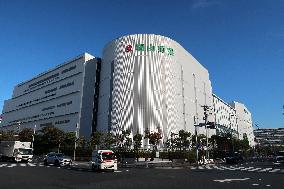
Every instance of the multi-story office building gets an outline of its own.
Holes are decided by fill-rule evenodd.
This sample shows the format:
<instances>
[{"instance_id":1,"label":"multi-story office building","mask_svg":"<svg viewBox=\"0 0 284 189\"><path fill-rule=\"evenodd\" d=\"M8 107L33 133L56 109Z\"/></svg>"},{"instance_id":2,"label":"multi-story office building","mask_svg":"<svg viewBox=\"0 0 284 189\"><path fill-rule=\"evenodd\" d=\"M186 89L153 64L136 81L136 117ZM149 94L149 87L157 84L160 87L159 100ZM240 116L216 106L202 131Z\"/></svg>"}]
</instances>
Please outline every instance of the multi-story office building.
<instances>
[{"instance_id":1,"label":"multi-story office building","mask_svg":"<svg viewBox=\"0 0 284 189\"><path fill-rule=\"evenodd\" d=\"M250 112L246 107L244 104L237 102L233 101L233 102L229 104L235 109L236 113L237 122L239 137L239 139L243 139L245 135L248 139L250 146L254 146L255 144L254 139L255 139L253 131L252 117Z\"/></svg>"},{"instance_id":2,"label":"multi-story office building","mask_svg":"<svg viewBox=\"0 0 284 189\"><path fill-rule=\"evenodd\" d=\"M216 134L221 136L225 136L232 135L239 139L243 139L245 135L248 139L250 146L254 146L254 135L253 131L252 118L251 114L244 104L237 102L233 101L232 103L227 103L224 101L219 97L214 94L213 95L214 116L215 122L214 120L216 127Z\"/></svg>"},{"instance_id":3,"label":"multi-story office building","mask_svg":"<svg viewBox=\"0 0 284 189\"><path fill-rule=\"evenodd\" d=\"M204 111L201 106L205 105L212 106L212 89L208 71L189 53L179 44L170 38L151 34L139 34L121 37L107 44L103 51L101 73L99 104L97 118L98 122L97 127L100 130L112 130L116 132L121 132L121 130L129 129L134 133L143 133L147 128L151 131L156 131L160 130L165 138L169 137L171 132L176 133L182 129L195 133L194 122L203 122ZM199 128L199 133L205 134L204 128Z\"/></svg>"},{"instance_id":4,"label":"multi-story office building","mask_svg":"<svg viewBox=\"0 0 284 189\"><path fill-rule=\"evenodd\" d=\"M37 76L16 86L11 99L5 101L3 111L2 129L16 129L20 125L20 129L28 127L40 129L45 126L53 125L67 132L80 130L80 134L88 138L93 131L112 131L116 133L129 129L133 135L138 132L143 134L146 129L153 131L162 131L163 140L182 129L190 131L193 135L197 129L197 134L206 134L204 127L196 127L194 126L204 122L204 110L202 106L214 107L217 112L215 120L218 125L235 131L237 126L236 118L238 114L238 110L231 107L214 94L212 97L212 89L208 71L194 57L175 41L169 38L158 35L148 34L140 34L126 36L113 40L105 46L101 60L88 54L84 54ZM207 121L214 122L214 115L209 115ZM208 135L216 134L215 129L210 129Z\"/></svg>"},{"instance_id":5,"label":"multi-story office building","mask_svg":"<svg viewBox=\"0 0 284 189\"><path fill-rule=\"evenodd\" d=\"M45 126L53 125L65 131L76 131L76 125L80 126L80 134L82 135L89 136L91 132L91 127L93 120L93 107L96 70L98 65L98 59L88 54L84 54L39 75L29 80L19 84L14 89L12 99L4 101L2 129L12 130L12 129L16 130L24 128L35 128L38 130Z\"/></svg>"},{"instance_id":6,"label":"multi-story office building","mask_svg":"<svg viewBox=\"0 0 284 189\"><path fill-rule=\"evenodd\" d=\"M254 130L255 140L256 144L258 144L262 146L284 146L284 128L277 128L275 129L258 129Z\"/></svg>"},{"instance_id":7,"label":"multi-story office building","mask_svg":"<svg viewBox=\"0 0 284 189\"><path fill-rule=\"evenodd\" d=\"M237 120L236 111L234 108L219 97L217 95L213 94L213 99L214 115L214 119L216 130L216 134L220 136L227 136L231 135L237 138L239 138L238 133L238 125Z\"/></svg>"}]
</instances>

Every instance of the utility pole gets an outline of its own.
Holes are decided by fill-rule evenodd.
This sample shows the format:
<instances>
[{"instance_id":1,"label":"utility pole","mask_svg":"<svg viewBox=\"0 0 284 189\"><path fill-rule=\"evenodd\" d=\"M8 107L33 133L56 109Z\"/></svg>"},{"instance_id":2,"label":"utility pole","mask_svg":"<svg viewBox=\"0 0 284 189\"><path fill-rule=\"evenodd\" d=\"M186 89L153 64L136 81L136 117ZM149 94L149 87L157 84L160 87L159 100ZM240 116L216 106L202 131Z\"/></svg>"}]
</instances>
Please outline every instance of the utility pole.
<instances>
[{"instance_id":1,"label":"utility pole","mask_svg":"<svg viewBox=\"0 0 284 189\"><path fill-rule=\"evenodd\" d=\"M34 146L34 141L36 130L36 126L37 128L36 123L33 130L32 141L32 149Z\"/></svg>"},{"instance_id":2,"label":"utility pole","mask_svg":"<svg viewBox=\"0 0 284 189\"><path fill-rule=\"evenodd\" d=\"M195 130L195 134L196 148L196 158L197 170L199 165L198 160L199 158L198 153L198 149L199 147L198 142L198 138L197 127L199 126L198 123L198 117L196 116L194 116L194 122Z\"/></svg>"},{"instance_id":3,"label":"utility pole","mask_svg":"<svg viewBox=\"0 0 284 189\"><path fill-rule=\"evenodd\" d=\"M210 110L210 106L206 105L200 107L203 107L204 111L204 118L206 133L206 159L209 159L208 142L208 129L207 124L208 120L207 122L208 116L208 111Z\"/></svg>"},{"instance_id":4,"label":"utility pole","mask_svg":"<svg viewBox=\"0 0 284 189\"><path fill-rule=\"evenodd\" d=\"M74 147L73 158L74 162L76 158L76 151L77 145L77 141L79 137L79 130L78 132L79 128L79 124L77 122L76 126L75 137Z\"/></svg>"}]
</instances>

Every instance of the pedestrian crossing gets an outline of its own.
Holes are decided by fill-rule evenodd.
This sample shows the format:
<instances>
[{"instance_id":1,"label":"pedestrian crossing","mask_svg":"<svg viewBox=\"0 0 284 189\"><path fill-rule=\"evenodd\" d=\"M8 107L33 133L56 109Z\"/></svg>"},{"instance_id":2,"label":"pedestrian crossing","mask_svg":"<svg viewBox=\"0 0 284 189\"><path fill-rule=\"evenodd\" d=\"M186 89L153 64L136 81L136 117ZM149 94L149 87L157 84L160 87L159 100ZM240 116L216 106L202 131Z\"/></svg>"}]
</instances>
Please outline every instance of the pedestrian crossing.
<instances>
[{"instance_id":1,"label":"pedestrian crossing","mask_svg":"<svg viewBox=\"0 0 284 189\"><path fill-rule=\"evenodd\" d=\"M32 167L41 166L45 166L41 163L2 163L4 164L0 164L0 168L4 168L5 167L9 168L18 167Z\"/></svg>"},{"instance_id":2,"label":"pedestrian crossing","mask_svg":"<svg viewBox=\"0 0 284 189\"><path fill-rule=\"evenodd\" d=\"M255 172L264 173L262 172L277 173L284 173L284 169L275 168L269 167L270 168L260 167L251 167L253 166L245 167L232 166L218 165L203 165L199 166L190 166L189 169L194 170L198 169L201 170L218 170L223 171L227 170L232 171L240 171Z\"/></svg>"}]
</instances>

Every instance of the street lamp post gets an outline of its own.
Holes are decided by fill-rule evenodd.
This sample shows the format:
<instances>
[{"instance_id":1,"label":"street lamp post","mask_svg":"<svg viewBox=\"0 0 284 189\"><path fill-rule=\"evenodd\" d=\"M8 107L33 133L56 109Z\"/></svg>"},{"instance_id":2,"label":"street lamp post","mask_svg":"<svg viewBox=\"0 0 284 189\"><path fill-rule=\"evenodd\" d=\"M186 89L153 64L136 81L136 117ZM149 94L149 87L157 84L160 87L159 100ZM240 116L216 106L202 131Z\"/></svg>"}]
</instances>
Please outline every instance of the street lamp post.
<instances>
[{"instance_id":1,"label":"street lamp post","mask_svg":"<svg viewBox=\"0 0 284 189\"><path fill-rule=\"evenodd\" d=\"M234 143L233 134L232 123L231 119L234 115L233 114L229 114L230 128L231 140L232 144L232 148L233 154L235 150L234 149Z\"/></svg>"},{"instance_id":2,"label":"street lamp post","mask_svg":"<svg viewBox=\"0 0 284 189\"><path fill-rule=\"evenodd\" d=\"M17 127L18 131L18 135L21 131L21 127L20 129L21 125L21 122L20 121L16 123L19 125Z\"/></svg>"},{"instance_id":3,"label":"street lamp post","mask_svg":"<svg viewBox=\"0 0 284 189\"><path fill-rule=\"evenodd\" d=\"M208 115L211 114L209 110L211 109L210 106L205 105L200 107L203 107L204 111L204 118L206 133L206 159L209 159L209 155L208 144L208 137L209 139L208 133L209 135L208 130L208 125L207 127L208 121Z\"/></svg>"},{"instance_id":4,"label":"street lamp post","mask_svg":"<svg viewBox=\"0 0 284 189\"><path fill-rule=\"evenodd\" d=\"M196 148L196 159L197 169L199 164L198 161L199 157L198 156L198 146L199 148L198 143L198 135L197 131L198 121L198 117L196 116L194 116L194 122L195 130L195 134Z\"/></svg>"},{"instance_id":5,"label":"street lamp post","mask_svg":"<svg viewBox=\"0 0 284 189\"><path fill-rule=\"evenodd\" d=\"M32 137L32 146L31 146L33 149L34 145L34 138L36 130L36 126L37 128L36 124L35 124Z\"/></svg>"},{"instance_id":6,"label":"street lamp post","mask_svg":"<svg viewBox=\"0 0 284 189\"><path fill-rule=\"evenodd\" d=\"M75 138L74 146L73 157L74 162L76 158L76 151L77 145L77 141L79 137L79 130L78 132L79 128L79 124L77 123L76 125Z\"/></svg>"}]
</instances>

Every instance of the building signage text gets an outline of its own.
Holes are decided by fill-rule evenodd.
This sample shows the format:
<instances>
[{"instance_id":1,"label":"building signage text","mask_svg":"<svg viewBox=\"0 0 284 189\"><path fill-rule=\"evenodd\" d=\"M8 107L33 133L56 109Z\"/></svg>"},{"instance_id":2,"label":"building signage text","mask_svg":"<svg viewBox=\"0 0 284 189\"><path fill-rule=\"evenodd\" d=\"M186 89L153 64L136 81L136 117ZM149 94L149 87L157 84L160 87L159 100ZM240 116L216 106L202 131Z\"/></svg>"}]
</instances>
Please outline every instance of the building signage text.
<instances>
[{"instance_id":1,"label":"building signage text","mask_svg":"<svg viewBox=\"0 0 284 189\"><path fill-rule=\"evenodd\" d=\"M145 46L147 45L143 44L139 43L141 44L136 44L135 46L135 50L137 51L141 51L154 52L156 51L160 53L165 53L171 56L174 56L174 49L169 47L167 47L163 45L153 46L155 45L151 45ZM126 52L132 52L134 49L132 45L127 45L125 49Z\"/></svg>"}]
</instances>

